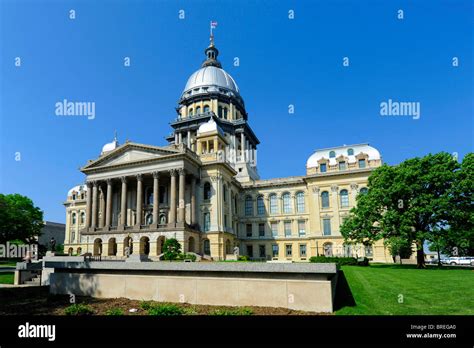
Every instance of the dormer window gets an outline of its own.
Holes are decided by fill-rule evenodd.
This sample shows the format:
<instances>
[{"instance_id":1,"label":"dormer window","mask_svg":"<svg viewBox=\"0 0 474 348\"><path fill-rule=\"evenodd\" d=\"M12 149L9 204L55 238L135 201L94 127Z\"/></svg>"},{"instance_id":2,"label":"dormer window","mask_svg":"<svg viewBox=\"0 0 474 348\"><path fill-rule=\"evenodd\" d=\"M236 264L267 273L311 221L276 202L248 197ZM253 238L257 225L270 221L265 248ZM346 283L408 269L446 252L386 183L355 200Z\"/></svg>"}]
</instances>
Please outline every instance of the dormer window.
<instances>
[{"instance_id":1,"label":"dormer window","mask_svg":"<svg viewBox=\"0 0 474 348\"><path fill-rule=\"evenodd\" d=\"M350 147L347 151L347 152L349 156L353 156L354 154L354 150L351 148Z\"/></svg>"},{"instance_id":2,"label":"dormer window","mask_svg":"<svg viewBox=\"0 0 474 348\"><path fill-rule=\"evenodd\" d=\"M320 172L322 173L327 172L327 164L325 163L321 163L320 166Z\"/></svg>"},{"instance_id":3,"label":"dormer window","mask_svg":"<svg viewBox=\"0 0 474 348\"><path fill-rule=\"evenodd\" d=\"M339 164L339 170L346 170L347 166L346 167L346 162L344 161L340 161Z\"/></svg>"},{"instance_id":4,"label":"dormer window","mask_svg":"<svg viewBox=\"0 0 474 348\"><path fill-rule=\"evenodd\" d=\"M76 195L74 192L72 195L72 200L76 200Z\"/></svg>"},{"instance_id":5,"label":"dormer window","mask_svg":"<svg viewBox=\"0 0 474 348\"><path fill-rule=\"evenodd\" d=\"M330 151L329 154L329 158L335 158L336 156L336 155L335 151Z\"/></svg>"},{"instance_id":6,"label":"dormer window","mask_svg":"<svg viewBox=\"0 0 474 348\"><path fill-rule=\"evenodd\" d=\"M359 158L358 163L359 168L366 168L366 160L364 159L360 159Z\"/></svg>"}]
</instances>

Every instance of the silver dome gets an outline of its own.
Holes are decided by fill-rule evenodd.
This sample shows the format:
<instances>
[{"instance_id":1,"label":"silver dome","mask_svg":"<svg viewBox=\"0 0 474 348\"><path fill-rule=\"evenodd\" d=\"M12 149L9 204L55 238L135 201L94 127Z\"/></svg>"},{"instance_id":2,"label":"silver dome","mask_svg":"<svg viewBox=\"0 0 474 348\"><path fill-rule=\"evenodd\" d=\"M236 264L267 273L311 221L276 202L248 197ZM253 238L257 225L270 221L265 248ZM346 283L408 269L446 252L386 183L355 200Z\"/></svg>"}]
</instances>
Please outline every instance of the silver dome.
<instances>
[{"instance_id":1,"label":"silver dome","mask_svg":"<svg viewBox=\"0 0 474 348\"><path fill-rule=\"evenodd\" d=\"M207 87L210 92L211 88L210 87L217 87L217 90L214 88L211 90L221 91L223 93L233 95L231 94L239 95L239 89L236 83L232 77L226 72L222 69L214 66L207 66L198 70L191 75L188 80L184 89L183 93L183 97L185 97L195 93L204 92L202 89L203 87ZM193 91L198 88L200 90Z\"/></svg>"}]
</instances>

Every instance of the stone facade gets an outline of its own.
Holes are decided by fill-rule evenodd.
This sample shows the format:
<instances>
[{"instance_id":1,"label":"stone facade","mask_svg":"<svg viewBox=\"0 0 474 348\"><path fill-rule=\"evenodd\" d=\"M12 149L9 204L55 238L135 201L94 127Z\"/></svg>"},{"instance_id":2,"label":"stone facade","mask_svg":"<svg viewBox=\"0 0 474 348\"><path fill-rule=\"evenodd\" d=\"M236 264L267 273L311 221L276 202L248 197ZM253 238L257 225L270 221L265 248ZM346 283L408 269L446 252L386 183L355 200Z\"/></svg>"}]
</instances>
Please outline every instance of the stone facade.
<instances>
[{"instance_id":1,"label":"stone facade","mask_svg":"<svg viewBox=\"0 0 474 348\"><path fill-rule=\"evenodd\" d=\"M369 247L345 244L339 230L344 219L356 202L356 196L365 192L370 172L383 163L377 150L367 144L361 144L318 150L308 159L305 176L260 180L257 167L257 147L260 142L250 127L243 99L235 82L222 68L217 58L219 52L212 43L205 51L207 58L202 67L191 76L180 98L177 118L171 122L173 133L166 137L169 143L165 146L155 146L129 142L119 145L117 139L105 145L99 157L89 162L80 169L86 176L86 183L69 190L66 203L66 229L65 252L72 254L92 253L107 258L124 258L127 252L145 254L154 259L161 254L164 241L169 238L177 238L184 251L207 255L216 260L224 260L233 257L234 248L239 247L240 253L254 259L292 261L308 261L311 256L322 255L366 256L378 262L392 262L381 241Z\"/></svg>"}]
</instances>

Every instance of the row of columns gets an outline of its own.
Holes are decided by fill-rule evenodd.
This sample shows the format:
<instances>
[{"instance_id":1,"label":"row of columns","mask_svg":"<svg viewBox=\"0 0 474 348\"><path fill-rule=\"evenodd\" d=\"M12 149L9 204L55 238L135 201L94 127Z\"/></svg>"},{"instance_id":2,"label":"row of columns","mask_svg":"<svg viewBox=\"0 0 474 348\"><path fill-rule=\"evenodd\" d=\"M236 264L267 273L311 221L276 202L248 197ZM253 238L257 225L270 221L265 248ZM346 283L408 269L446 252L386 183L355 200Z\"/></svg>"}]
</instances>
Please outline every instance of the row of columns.
<instances>
[{"instance_id":1,"label":"row of columns","mask_svg":"<svg viewBox=\"0 0 474 348\"><path fill-rule=\"evenodd\" d=\"M100 186L98 181L87 182L88 192L86 202L86 228L111 227L112 217L113 179L107 179L107 189L105 207L105 226L98 226L98 191ZM169 171L171 191L170 194L170 207L169 224L181 223L185 223L185 189L186 173L184 169L173 169ZM136 177L137 184L136 189L137 196L136 205L136 225L139 229L143 222L143 174L137 174ZM126 224L127 208L128 177L121 177L121 192L120 217L119 226L124 228ZM153 172L153 210L152 214L153 218L153 224L157 225L159 216L159 184L160 172ZM191 176L191 225L196 225L196 177ZM178 200L177 199L177 177L179 176Z\"/></svg>"}]
</instances>

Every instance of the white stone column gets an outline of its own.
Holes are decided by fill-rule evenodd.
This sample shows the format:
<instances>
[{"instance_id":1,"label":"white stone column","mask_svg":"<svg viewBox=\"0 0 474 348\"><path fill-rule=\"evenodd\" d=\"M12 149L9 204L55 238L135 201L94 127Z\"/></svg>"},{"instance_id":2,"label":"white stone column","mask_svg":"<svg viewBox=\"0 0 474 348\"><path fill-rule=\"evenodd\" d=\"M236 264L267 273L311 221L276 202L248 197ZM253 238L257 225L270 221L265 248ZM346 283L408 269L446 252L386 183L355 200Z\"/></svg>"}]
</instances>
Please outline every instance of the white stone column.
<instances>
[{"instance_id":1,"label":"white stone column","mask_svg":"<svg viewBox=\"0 0 474 348\"><path fill-rule=\"evenodd\" d=\"M241 161L244 162L245 162L245 136L243 131L241 134Z\"/></svg>"},{"instance_id":2,"label":"white stone column","mask_svg":"<svg viewBox=\"0 0 474 348\"><path fill-rule=\"evenodd\" d=\"M171 224L175 224L176 222L176 178L177 174L175 169L171 169L170 172L171 181L170 188L170 214L169 223Z\"/></svg>"},{"instance_id":3,"label":"white stone column","mask_svg":"<svg viewBox=\"0 0 474 348\"><path fill-rule=\"evenodd\" d=\"M121 216L120 223L121 227L124 227L127 223L127 178L125 177L121 177L122 186L121 189Z\"/></svg>"},{"instance_id":4,"label":"white stone column","mask_svg":"<svg viewBox=\"0 0 474 348\"><path fill-rule=\"evenodd\" d=\"M153 224L158 224L159 204L159 172L153 172L154 183L153 184Z\"/></svg>"},{"instance_id":5,"label":"white stone column","mask_svg":"<svg viewBox=\"0 0 474 348\"><path fill-rule=\"evenodd\" d=\"M93 183L92 202L92 213L91 226L92 228L96 228L97 227L98 207L98 185L97 181L94 181Z\"/></svg>"},{"instance_id":6,"label":"white stone column","mask_svg":"<svg viewBox=\"0 0 474 348\"><path fill-rule=\"evenodd\" d=\"M91 182L87 182L86 185L87 185L86 198L86 226L85 224L86 229L91 227L92 207L92 195L93 195L92 191L93 189L92 188L93 186Z\"/></svg>"},{"instance_id":7,"label":"white stone column","mask_svg":"<svg viewBox=\"0 0 474 348\"><path fill-rule=\"evenodd\" d=\"M105 220L105 224L106 228L111 226L112 214L112 187L112 180L108 178L107 183L107 188L106 205Z\"/></svg>"},{"instance_id":8,"label":"white stone column","mask_svg":"<svg viewBox=\"0 0 474 348\"><path fill-rule=\"evenodd\" d=\"M143 198L143 178L142 174L138 174L137 176L136 174L137 182L137 191L136 212L136 225L139 228L142 223L142 212L143 206L142 208L143 202L142 204Z\"/></svg>"},{"instance_id":9,"label":"white stone column","mask_svg":"<svg viewBox=\"0 0 474 348\"><path fill-rule=\"evenodd\" d=\"M197 221L196 220L196 177L192 176L191 181L191 225L195 225Z\"/></svg>"},{"instance_id":10,"label":"white stone column","mask_svg":"<svg viewBox=\"0 0 474 348\"><path fill-rule=\"evenodd\" d=\"M178 222L183 223L185 222L185 171L184 169L180 169L178 170L179 174L179 197L178 206L179 204L178 213Z\"/></svg>"}]
</instances>

